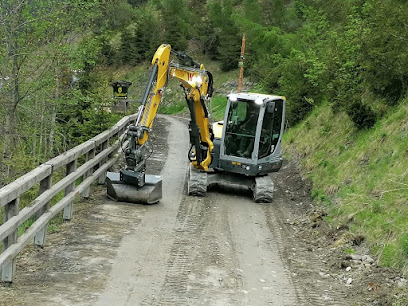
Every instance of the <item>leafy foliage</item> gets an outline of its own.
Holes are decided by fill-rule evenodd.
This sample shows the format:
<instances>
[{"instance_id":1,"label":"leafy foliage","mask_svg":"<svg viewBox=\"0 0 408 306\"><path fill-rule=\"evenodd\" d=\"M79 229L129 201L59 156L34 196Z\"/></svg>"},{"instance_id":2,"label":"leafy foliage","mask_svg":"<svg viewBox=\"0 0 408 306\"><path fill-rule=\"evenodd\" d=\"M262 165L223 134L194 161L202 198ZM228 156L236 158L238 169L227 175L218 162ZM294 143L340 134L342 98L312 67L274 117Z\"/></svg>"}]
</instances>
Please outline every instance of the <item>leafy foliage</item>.
<instances>
[{"instance_id":1,"label":"leafy foliage","mask_svg":"<svg viewBox=\"0 0 408 306\"><path fill-rule=\"evenodd\" d=\"M370 128L387 107L395 105L406 95L408 76L408 34L406 22L408 15L404 1L354 0L343 2L336 0L209 0L205 1L189 0L119 0L59 2L44 0L18 6L15 1L7 0L2 4L0 12L5 22L1 30L5 43L0 49L2 104L1 112L10 126L16 119L29 122L31 111L45 119L56 117L56 124L34 125L42 131L35 134L39 137L29 137L28 142L38 147L46 142L58 152L62 148L75 143L58 136L55 132L70 131L67 135L87 135L81 127L88 122L103 120L90 115L102 102L101 92L105 92L109 80L97 75L99 65L133 65L150 60L158 45L169 42L175 49L201 51L219 62L222 71L236 69L239 59L242 33L246 34L245 76L256 80L265 91L286 96L288 101L287 117L290 125L298 124L324 100L330 101L333 111L345 113L358 129ZM13 67L20 69L16 82L5 81L5 76L13 75ZM373 102L371 96L382 99L375 106L369 105ZM43 151L45 158L52 155L52 149ZM2 141L3 152L12 144ZM14 133L4 130L5 139ZM20 130L25 135L30 123ZM6 11L14 11L14 17L10 18ZM73 107L77 112L68 111L66 105ZM12 111L18 119L7 116ZM9 56L15 48L15 55ZM5 94L8 89L13 94Z\"/></svg>"},{"instance_id":2,"label":"leafy foliage","mask_svg":"<svg viewBox=\"0 0 408 306\"><path fill-rule=\"evenodd\" d=\"M211 21L215 28L217 47L212 49L213 53L212 55L220 61L221 71L229 71L238 67L238 63L240 52L241 40L241 36L238 28L234 21L233 1L229 0L219 2L215 1L209 3L209 9Z\"/></svg>"},{"instance_id":3,"label":"leafy foliage","mask_svg":"<svg viewBox=\"0 0 408 306\"><path fill-rule=\"evenodd\" d=\"M394 105L405 95L408 83L408 54L406 51L408 47L408 26L406 22L408 16L408 12L405 4L392 1L382 1L374 0L367 2L364 6L364 13L366 20L365 29L363 33L362 43L363 47L363 62L366 70L365 75L367 83L372 91L379 97L384 97L387 104Z\"/></svg>"},{"instance_id":4,"label":"leafy foliage","mask_svg":"<svg viewBox=\"0 0 408 306\"><path fill-rule=\"evenodd\" d=\"M347 112L350 118L359 129L370 128L373 126L376 121L376 115L372 109L368 106L364 105L360 102L356 102L352 104L351 104Z\"/></svg>"}]
</instances>

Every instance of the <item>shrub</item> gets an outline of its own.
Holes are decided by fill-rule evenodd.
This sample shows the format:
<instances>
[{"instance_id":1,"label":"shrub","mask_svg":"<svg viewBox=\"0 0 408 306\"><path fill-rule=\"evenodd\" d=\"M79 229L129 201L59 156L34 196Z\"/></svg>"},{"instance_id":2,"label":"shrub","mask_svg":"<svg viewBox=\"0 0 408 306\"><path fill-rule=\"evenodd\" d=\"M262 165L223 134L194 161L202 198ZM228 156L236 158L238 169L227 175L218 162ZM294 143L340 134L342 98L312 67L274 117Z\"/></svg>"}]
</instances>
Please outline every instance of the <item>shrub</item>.
<instances>
[{"instance_id":1,"label":"shrub","mask_svg":"<svg viewBox=\"0 0 408 306\"><path fill-rule=\"evenodd\" d=\"M370 128L375 124L376 120L376 115L374 111L368 106L364 105L360 102L355 102L350 105L346 112L357 128L362 129L366 129Z\"/></svg>"}]
</instances>

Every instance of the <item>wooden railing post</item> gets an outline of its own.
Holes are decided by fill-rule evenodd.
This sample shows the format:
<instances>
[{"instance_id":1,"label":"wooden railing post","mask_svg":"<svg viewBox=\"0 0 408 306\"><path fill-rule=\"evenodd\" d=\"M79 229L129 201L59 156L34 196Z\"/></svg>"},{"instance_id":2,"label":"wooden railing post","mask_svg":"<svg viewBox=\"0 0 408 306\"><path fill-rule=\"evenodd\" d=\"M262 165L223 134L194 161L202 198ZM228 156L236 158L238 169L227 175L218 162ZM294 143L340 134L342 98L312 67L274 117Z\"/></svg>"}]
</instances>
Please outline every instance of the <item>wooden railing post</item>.
<instances>
[{"instance_id":1,"label":"wooden railing post","mask_svg":"<svg viewBox=\"0 0 408 306\"><path fill-rule=\"evenodd\" d=\"M63 211L63 220L68 221L69 221L72 219L73 207L73 202L72 202L66 206ZM66 174L68 175L76 170L77 166L77 160L75 160L67 164L66 169ZM64 195L66 195L73 191L75 187L75 182L72 182L70 185L65 188Z\"/></svg>"},{"instance_id":2,"label":"wooden railing post","mask_svg":"<svg viewBox=\"0 0 408 306\"><path fill-rule=\"evenodd\" d=\"M98 184L100 184L100 185L104 184L106 179L106 175L107 171L104 171L98 178ZM101 144L101 151L105 150L109 145L109 138ZM101 167L108 159L108 157L106 157L99 163L99 167Z\"/></svg>"},{"instance_id":3,"label":"wooden railing post","mask_svg":"<svg viewBox=\"0 0 408 306\"><path fill-rule=\"evenodd\" d=\"M39 231L38 231L34 238L34 243L36 246L43 247L46 239L47 225L46 225ZM39 194L40 195L47 190L51 188L52 184L52 175L50 175L44 179L40 181ZM50 208L50 203L48 202L35 214L35 219L37 219Z\"/></svg>"},{"instance_id":4,"label":"wooden railing post","mask_svg":"<svg viewBox=\"0 0 408 306\"><path fill-rule=\"evenodd\" d=\"M94 158L95 156L95 148L91 150L86 154L86 161L88 161ZM81 194L84 198L89 198L90 192L90 186L86 188ZM86 172L83 176L83 180L85 180L85 179L93 174L93 168L92 168Z\"/></svg>"},{"instance_id":5,"label":"wooden railing post","mask_svg":"<svg viewBox=\"0 0 408 306\"><path fill-rule=\"evenodd\" d=\"M18 215L19 211L19 207L20 197L8 203L5 207L4 218L4 222L8 221L11 217ZM16 260L17 259L13 258L12 262L6 265L2 270L2 281L7 282L13 282L16 266ZM18 229L16 229L6 238L2 241L3 245L3 252L14 243L17 241L18 235Z\"/></svg>"}]
</instances>

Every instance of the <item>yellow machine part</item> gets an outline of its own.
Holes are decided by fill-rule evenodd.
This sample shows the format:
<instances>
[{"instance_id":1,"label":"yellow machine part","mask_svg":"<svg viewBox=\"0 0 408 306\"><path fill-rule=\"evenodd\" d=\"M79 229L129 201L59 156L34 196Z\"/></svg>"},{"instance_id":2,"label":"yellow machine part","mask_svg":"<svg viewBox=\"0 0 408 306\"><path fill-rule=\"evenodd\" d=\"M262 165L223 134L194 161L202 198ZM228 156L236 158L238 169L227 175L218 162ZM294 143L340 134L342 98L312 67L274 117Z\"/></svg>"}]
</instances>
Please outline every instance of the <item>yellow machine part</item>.
<instances>
[{"instance_id":1,"label":"yellow machine part","mask_svg":"<svg viewBox=\"0 0 408 306\"><path fill-rule=\"evenodd\" d=\"M156 116L159 105L161 100L162 94L162 89L165 85L167 81L167 77L170 54L171 49L170 45L162 45L157 49L152 61L152 65L157 63L158 67L157 80L152 92L149 97L145 107L141 122L141 125L150 128L152 127L154 119ZM148 134L149 133L145 132L143 138L139 139L139 144L141 145L145 143L148 139Z\"/></svg>"},{"instance_id":2,"label":"yellow machine part","mask_svg":"<svg viewBox=\"0 0 408 306\"><path fill-rule=\"evenodd\" d=\"M215 138L220 138L218 139L222 138L223 122L224 121L219 121L212 124L213 131L214 137Z\"/></svg>"},{"instance_id":3,"label":"yellow machine part","mask_svg":"<svg viewBox=\"0 0 408 306\"><path fill-rule=\"evenodd\" d=\"M195 168L207 171L211 161L211 153L214 147L210 137L209 121L205 114L200 98L207 95L209 81L203 64L199 69L184 67L176 65L172 66L169 61L170 58L171 46L163 44L157 50L152 60L152 66L157 63L158 69L156 81L152 89L145 106L144 112L141 119L140 125L145 127L152 128L153 122L162 97L162 91L169 77L177 79L188 92L188 98L192 97L194 101L194 107L197 125L199 125L201 141L207 143L209 148L205 159L199 165L194 160L192 164ZM142 138L138 138L138 144L143 145L149 138L148 132L145 131Z\"/></svg>"},{"instance_id":4,"label":"yellow machine part","mask_svg":"<svg viewBox=\"0 0 408 306\"><path fill-rule=\"evenodd\" d=\"M201 140L207 143L209 147L206 158L198 165L197 161L193 161L192 164L195 168L200 169L207 171L209 166L211 163L211 153L214 147L213 143L210 138L209 119L205 117L204 109L201 104L200 97L200 93L198 89L194 89L191 94L193 98L194 102L194 106L197 124L198 124L200 131Z\"/></svg>"}]
</instances>

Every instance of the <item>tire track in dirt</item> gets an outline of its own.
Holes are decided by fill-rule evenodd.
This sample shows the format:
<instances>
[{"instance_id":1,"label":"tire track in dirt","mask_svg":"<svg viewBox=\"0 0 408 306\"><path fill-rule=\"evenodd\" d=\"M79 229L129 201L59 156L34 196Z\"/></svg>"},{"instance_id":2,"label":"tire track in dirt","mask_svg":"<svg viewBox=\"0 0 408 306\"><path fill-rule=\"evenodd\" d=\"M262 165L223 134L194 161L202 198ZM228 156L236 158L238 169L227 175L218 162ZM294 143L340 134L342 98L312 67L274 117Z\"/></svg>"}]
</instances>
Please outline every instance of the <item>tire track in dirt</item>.
<instances>
[{"instance_id":1,"label":"tire track in dirt","mask_svg":"<svg viewBox=\"0 0 408 306\"><path fill-rule=\"evenodd\" d=\"M293 286L290 273L284 266L278 251L279 237L271 236L263 211L262 206L254 203L251 198L244 195L236 195L210 192L207 197L203 198L190 197L184 196L180 205L175 228L175 238L170 253L165 279L159 291L153 295L145 298L143 305L278 305L298 305L298 297Z\"/></svg>"},{"instance_id":2,"label":"tire track in dirt","mask_svg":"<svg viewBox=\"0 0 408 306\"><path fill-rule=\"evenodd\" d=\"M174 239L173 231L186 175L187 165L184 154L179 153L188 151L188 132L184 125L172 118L166 117L169 134L168 139L169 148L166 162L161 173L163 177L163 198L159 204L148 206L141 222L134 230L132 234L124 238L118 251L117 260L113 266L110 275L110 280L105 290L100 297L97 305L141 305L146 296L154 296L156 291L161 287L165 274L165 268Z\"/></svg>"}]
</instances>

